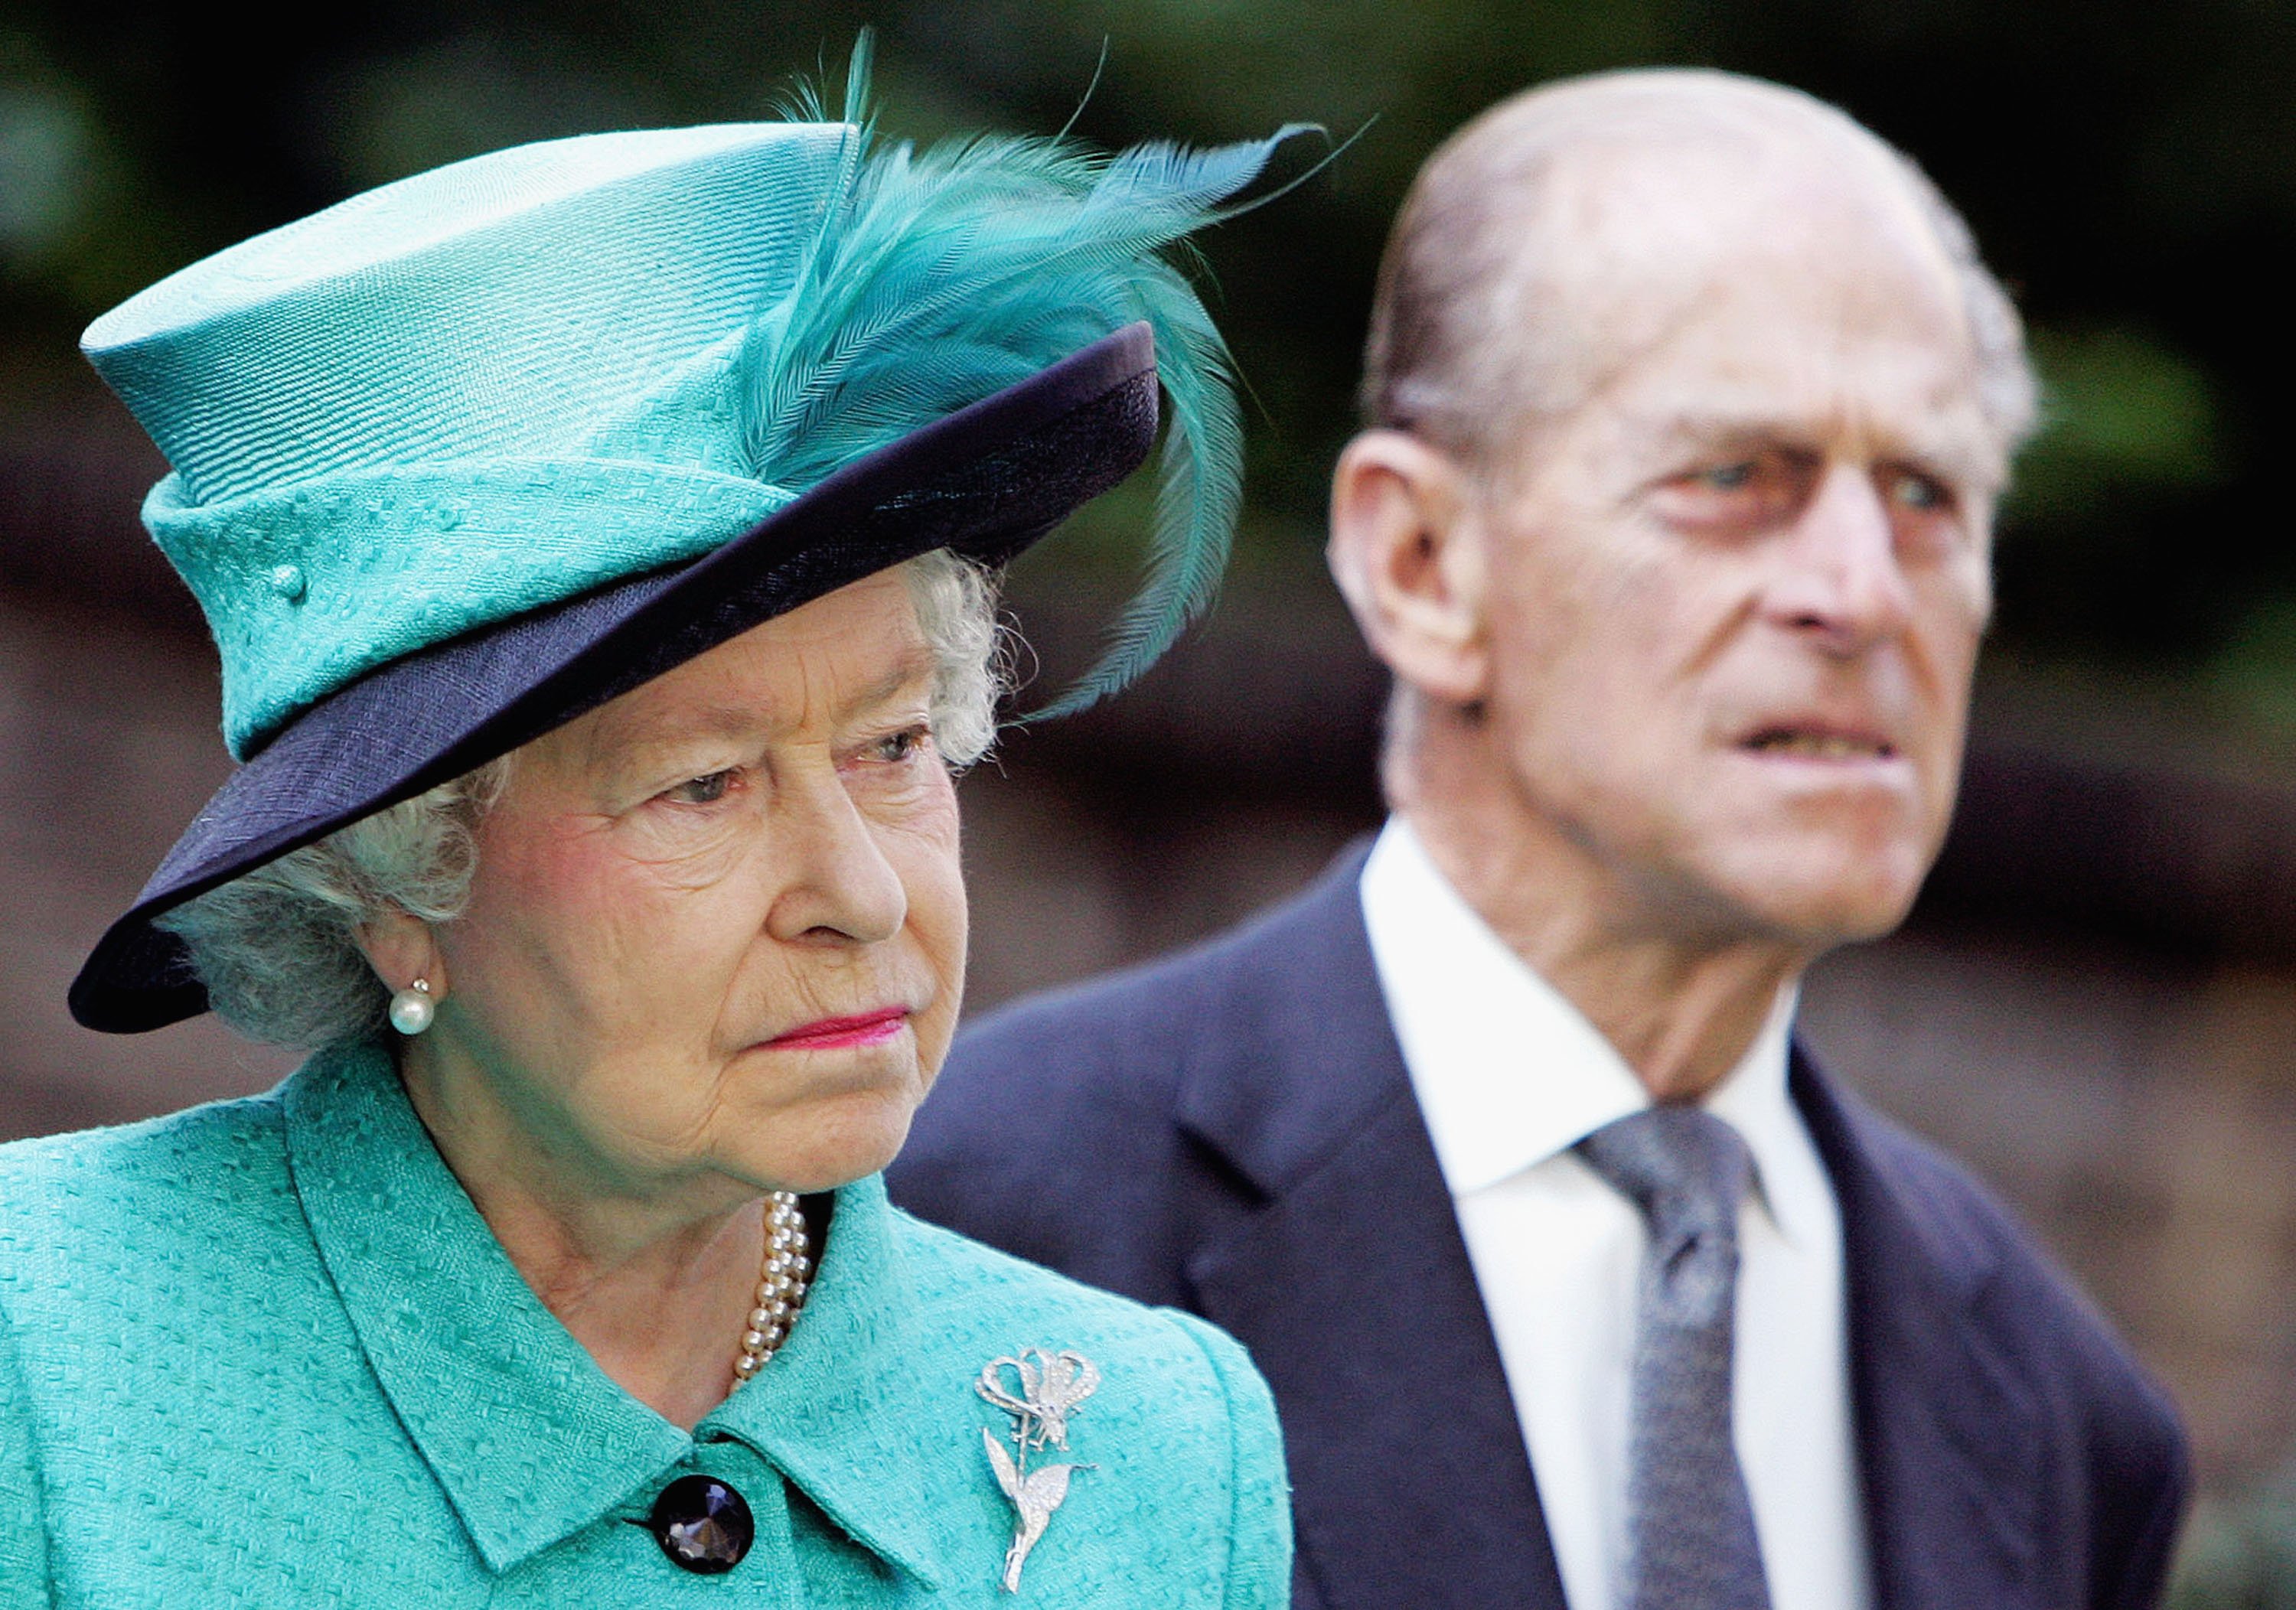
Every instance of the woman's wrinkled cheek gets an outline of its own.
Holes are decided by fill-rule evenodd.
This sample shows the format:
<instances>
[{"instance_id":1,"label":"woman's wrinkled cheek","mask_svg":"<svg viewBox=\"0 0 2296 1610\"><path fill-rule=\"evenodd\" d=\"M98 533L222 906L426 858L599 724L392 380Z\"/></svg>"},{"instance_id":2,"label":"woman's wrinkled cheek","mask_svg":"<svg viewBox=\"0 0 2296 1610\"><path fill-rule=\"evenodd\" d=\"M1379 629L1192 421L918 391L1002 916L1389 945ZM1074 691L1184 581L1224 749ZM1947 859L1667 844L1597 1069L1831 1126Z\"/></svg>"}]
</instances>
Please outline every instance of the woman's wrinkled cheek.
<instances>
[{"instance_id":1,"label":"woman's wrinkled cheek","mask_svg":"<svg viewBox=\"0 0 2296 1610\"><path fill-rule=\"evenodd\" d=\"M724 869L694 857L648 859L634 855L610 820L592 815L512 811L489 821L481 838L471 904L452 934L449 957L496 1018L567 1075L575 1068L613 1060L636 1042L666 1039L673 1025L693 1017L702 970L690 952L703 932L696 909Z\"/></svg>"},{"instance_id":2,"label":"woman's wrinkled cheek","mask_svg":"<svg viewBox=\"0 0 2296 1610\"><path fill-rule=\"evenodd\" d=\"M946 1056L961 1009L969 936L969 911L962 869L958 816L953 787L947 787L945 805L914 826L899 864L909 895L908 927L937 986L932 1006L915 1023L921 1079L929 1087Z\"/></svg>"}]
</instances>

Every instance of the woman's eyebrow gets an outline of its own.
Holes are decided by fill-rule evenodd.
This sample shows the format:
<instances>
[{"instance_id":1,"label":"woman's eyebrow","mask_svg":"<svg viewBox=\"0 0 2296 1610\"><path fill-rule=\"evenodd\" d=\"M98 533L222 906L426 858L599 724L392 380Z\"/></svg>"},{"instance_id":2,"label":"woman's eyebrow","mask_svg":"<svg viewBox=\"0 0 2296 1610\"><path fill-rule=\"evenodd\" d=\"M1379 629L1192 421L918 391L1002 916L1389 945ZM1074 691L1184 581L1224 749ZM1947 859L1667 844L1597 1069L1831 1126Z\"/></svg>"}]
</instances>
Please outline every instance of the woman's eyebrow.
<instances>
[{"instance_id":1,"label":"woman's eyebrow","mask_svg":"<svg viewBox=\"0 0 2296 1610\"><path fill-rule=\"evenodd\" d=\"M775 712L763 705L716 701L684 707L673 712L635 713L599 731L592 750L619 769L646 769L652 757L685 744L715 740L749 740L775 725ZM933 674L936 666L931 650L922 649L899 655L887 670L838 701L838 715L845 720L883 705Z\"/></svg>"},{"instance_id":2,"label":"woman's eyebrow","mask_svg":"<svg viewBox=\"0 0 2296 1610\"><path fill-rule=\"evenodd\" d=\"M767 723L767 714L757 707L728 703L684 707L674 712L634 715L609 725L601 723L591 748L594 755L618 767L642 766L649 756L701 740L748 738Z\"/></svg>"},{"instance_id":3,"label":"woman's eyebrow","mask_svg":"<svg viewBox=\"0 0 2296 1610\"><path fill-rule=\"evenodd\" d=\"M920 647L902 652L883 674L871 681L849 698L840 701L841 715L849 715L874 708L889 702L920 682L928 682L936 672L936 661L930 649Z\"/></svg>"}]
</instances>

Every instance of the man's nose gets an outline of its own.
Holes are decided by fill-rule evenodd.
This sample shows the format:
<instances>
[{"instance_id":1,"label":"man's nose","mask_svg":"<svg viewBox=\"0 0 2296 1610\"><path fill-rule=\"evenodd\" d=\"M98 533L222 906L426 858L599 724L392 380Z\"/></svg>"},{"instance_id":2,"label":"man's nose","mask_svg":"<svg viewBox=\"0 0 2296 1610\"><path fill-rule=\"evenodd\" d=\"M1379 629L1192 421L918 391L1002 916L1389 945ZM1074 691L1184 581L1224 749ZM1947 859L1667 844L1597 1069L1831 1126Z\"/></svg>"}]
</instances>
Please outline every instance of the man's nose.
<instances>
[{"instance_id":1,"label":"man's nose","mask_svg":"<svg viewBox=\"0 0 2296 1610\"><path fill-rule=\"evenodd\" d=\"M1831 462L1777 552L1779 568L1768 589L1765 610L1775 623L1814 638L1831 652L1857 653L1902 631L1910 620L1913 601L1884 494L1865 467Z\"/></svg>"},{"instance_id":2,"label":"man's nose","mask_svg":"<svg viewBox=\"0 0 2296 1610\"><path fill-rule=\"evenodd\" d=\"M869 822L846 789L833 767L824 766L801 779L783 779L766 826L767 859L780 885L767 914L767 928L772 936L785 943L877 944L894 937L906 921L907 895L898 871L885 855Z\"/></svg>"}]
</instances>

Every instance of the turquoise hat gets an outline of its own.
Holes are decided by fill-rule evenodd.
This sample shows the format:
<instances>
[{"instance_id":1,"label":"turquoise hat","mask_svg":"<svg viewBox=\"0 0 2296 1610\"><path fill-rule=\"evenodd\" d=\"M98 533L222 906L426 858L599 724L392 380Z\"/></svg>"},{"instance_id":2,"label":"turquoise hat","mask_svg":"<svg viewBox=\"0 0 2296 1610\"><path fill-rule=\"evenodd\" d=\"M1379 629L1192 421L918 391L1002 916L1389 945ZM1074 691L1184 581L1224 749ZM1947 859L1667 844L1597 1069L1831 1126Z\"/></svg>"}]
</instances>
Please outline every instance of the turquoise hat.
<instances>
[{"instance_id":1,"label":"turquoise hat","mask_svg":"<svg viewBox=\"0 0 2296 1610\"><path fill-rule=\"evenodd\" d=\"M226 741L242 759L290 717L362 674L414 650L632 573L699 557L787 504L798 489L762 478L746 441L741 361L758 310L790 295L838 182L851 130L833 125L754 124L594 135L512 149L413 176L218 253L164 280L94 322L82 346L173 466L144 502L145 524L206 610L222 658Z\"/></svg>"},{"instance_id":2,"label":"turquoise hat","mask_svg":"<svg viewBox=\"0 0 2296 1610\"><path fill-rule=\"evenodd\" d=\"M145 522L205 610L222 658L225 740L242 765L93 954L71 993L74 1014L90 1026L132 1032L205 1009L184 950L150 919L258 864L489 759L767 618L935 546L997 564L1136 467L1153 442L1160 382L1170 412L1149 579L1097 666L1059 703L1073 707L1128 680L1158 655L1216 586L1239 498L1240 436L1224 347L1189 283L1162 255L1257 176L1281 139L1196 152L1155 144L1103 158L1062 139L980 138L919 151L820 118L580 136L501 151L389 184L192 265L96 320L83 348L158 443L172 468L145 500ZM862 97L866 50L857 52L849 110Z\"/></svg>"}]
</instances>

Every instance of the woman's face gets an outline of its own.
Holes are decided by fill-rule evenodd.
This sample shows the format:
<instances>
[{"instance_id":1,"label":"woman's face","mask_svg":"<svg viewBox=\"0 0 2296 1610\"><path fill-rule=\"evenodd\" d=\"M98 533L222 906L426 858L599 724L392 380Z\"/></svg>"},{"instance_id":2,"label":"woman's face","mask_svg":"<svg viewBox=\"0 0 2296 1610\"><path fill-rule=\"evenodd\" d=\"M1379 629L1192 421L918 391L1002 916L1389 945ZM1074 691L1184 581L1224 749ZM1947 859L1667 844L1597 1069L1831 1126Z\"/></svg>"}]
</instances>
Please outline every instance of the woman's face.
<instances>
[{"instance_id":1,"label":"woman's face","mask_svg":"<svg viewBox=\"0 0 2296 1610\"><path fill-rule=\"evenodd\" d=\"M479 864L465 916L436 932L444 998L432 1031L406 1050L427 1065L433 1127L473 1099L594 1188L644 1196L678 1180L804 1191L827 1189L878 1170L893 1157L947 1047L959 1005L967 933L954 788L928 726L933 663L902 576L888 570L763 625L521 749L479 835Z\"/></svg>"}]
</instances>

